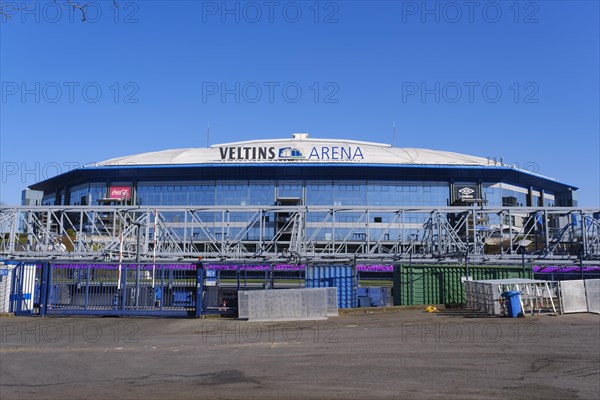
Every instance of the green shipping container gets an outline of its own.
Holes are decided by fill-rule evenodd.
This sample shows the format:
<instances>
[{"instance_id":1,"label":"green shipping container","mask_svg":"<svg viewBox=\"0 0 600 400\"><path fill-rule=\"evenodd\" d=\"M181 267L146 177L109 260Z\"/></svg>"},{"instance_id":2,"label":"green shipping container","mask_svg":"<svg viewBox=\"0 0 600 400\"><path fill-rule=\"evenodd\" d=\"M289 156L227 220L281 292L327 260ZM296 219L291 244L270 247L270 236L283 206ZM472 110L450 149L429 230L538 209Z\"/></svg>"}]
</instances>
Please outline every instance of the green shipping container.
<instances>
[{"instance_id":1,"label":"green shipping container","mask_svg":"<svg viewBox=\"0 0 600 400\"><path fill-rule=\"evenodd\" d=\"M465 266L415 265L395 265L394 270L394 285L393 289L394 305L456 304L461 304L465 303L464 286L460 279L466 275ZM503 279L514 278L533 278L532 268L528 266L524 268L520 266L493 266L469 265L469 274L473 280Z\"/></svg>"}]
</instances>

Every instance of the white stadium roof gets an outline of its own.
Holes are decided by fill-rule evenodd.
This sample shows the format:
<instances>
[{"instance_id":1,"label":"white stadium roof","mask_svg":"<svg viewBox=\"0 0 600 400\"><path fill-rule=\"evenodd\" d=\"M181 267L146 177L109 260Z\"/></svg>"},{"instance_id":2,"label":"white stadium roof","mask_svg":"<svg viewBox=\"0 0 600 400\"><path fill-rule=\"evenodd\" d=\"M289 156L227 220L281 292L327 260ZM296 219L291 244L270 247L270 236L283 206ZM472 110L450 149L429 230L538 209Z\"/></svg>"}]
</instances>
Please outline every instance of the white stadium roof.
<instances>
[{"instance_id":1,"label":"white stadium roof","mask_svg":"<svg viewBox=\"0 0 600 400\"><path fill-rule=\"evenodd\" d=\"M144 153L110 159L93 165L94 166L143 166L168 165L262 163L336 163L387 164L442 165L491 166L501 166L498 162L485 158L446 151L416 148L398 148L387 144L349 140L327 139L309 139L307 134L294 134L292 139L254 140L213 145L208 148L197 148L175 149Z\"/></svg>"}]
</instances>

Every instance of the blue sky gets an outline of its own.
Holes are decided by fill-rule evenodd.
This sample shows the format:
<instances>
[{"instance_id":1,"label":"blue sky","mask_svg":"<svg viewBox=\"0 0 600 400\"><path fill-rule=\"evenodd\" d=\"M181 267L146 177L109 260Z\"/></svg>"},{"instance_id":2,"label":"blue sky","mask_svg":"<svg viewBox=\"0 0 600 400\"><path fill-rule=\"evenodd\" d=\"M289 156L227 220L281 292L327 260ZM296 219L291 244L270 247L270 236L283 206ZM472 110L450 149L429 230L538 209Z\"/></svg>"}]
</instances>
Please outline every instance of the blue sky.
<instances>
[{"instance_id":1,"label":"blue sky","mask_svg":"<svg viewBox=\"0 0 600 400\"><path fill-rule=\"evenodd\" d=\"M206 146L207 124L211 126L210 144L249 139L289 137L293 132L309 132L313 137L392 142L392 121L396 121L396 146L430 148L498 158L579 187L579 204L600 207L599 3L595 1L479 2L432 2L393 1L285 2L118 1L118 11L110 1L91 1L85 22L62 2L2 2L9 19L0 16L0 146L1 170L0 202L18 205L22 188L75 166L124 155L171 148Z\"/></svg>"}]
</instances>

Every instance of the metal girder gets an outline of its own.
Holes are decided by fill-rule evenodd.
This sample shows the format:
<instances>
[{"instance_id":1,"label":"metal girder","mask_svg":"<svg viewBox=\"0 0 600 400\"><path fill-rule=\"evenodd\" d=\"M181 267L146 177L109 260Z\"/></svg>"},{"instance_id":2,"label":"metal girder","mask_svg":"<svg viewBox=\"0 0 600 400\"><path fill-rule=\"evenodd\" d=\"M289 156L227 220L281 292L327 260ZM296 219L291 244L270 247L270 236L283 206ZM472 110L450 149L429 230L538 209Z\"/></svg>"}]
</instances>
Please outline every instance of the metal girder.
<instances>
[{"instance_id":1,"label":"metal girder","mask_svg":"<svg viewBox=\"0 0 600 400\"><path fill-rule=\"evenodd\" d=\"M155 260L159 261L192 260L200 256L211 262L330 263L351 262L392 263L411 258L411 262L457 262L468 257L471 262L522 263L524 258L537 262L571 262L580 258L585 262L600 262L600 211L596 209L553 207L543 208L502 207L375 207L353 206L162 206L154 207L117 206L26 206L20 207L0 207L0 257L73 260Z\"/></svg>"}]
</instances>

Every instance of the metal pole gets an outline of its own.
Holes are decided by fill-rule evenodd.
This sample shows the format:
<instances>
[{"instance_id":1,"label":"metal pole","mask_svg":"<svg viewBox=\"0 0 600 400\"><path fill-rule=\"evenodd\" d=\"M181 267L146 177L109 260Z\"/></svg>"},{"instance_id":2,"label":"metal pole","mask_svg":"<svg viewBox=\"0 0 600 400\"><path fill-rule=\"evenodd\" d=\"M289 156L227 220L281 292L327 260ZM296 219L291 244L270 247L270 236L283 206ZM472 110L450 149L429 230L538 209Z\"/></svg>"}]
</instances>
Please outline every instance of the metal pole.
<instances>
[{"instance_id":1,"label":"metal pole","mask_svg":"<svg viewBox=\"0 0 600 400\"><path fill-rule=\"evenodd\" d=\"M117 290L121 290L121 281L122 269L123 251L123 238L122 229L120 234L119 241L119 260L118 273L117 286Z\"/></svg>"},{"instance_id":2,"label":"metal pole","mask_svg":"<svg viewBox=\"0 0 600 400\"><path fill-rule=\"evenodd\" d=\"M467 282L469 279L469 272L468 255L468 249L465 253L465 259L466 277Z\"/></svg>"},{"instance_id":3,"label":"metal pole","mask_svg":"<svg viewBox=\"0 0 600 400\"><path fill-rule=\"evenodd\" d=\"M137 309L139 304L140 274L140 263L139 265L140 257L140 251L141 233L140 229L141 227L141 223L136 223L137 227L136 231L137 235L136 242L136 269L135 292L135 299L134 304Z\"/></svg>"},{"instance_id":4,"label":"metal pole","mask_svg":"<svg viewBox=\"0 0 600 400\"><path fill-rule=\"evenodd\" d=\"M501 212L497 214L499 218L500 239L500 254L503 255L504 253L504 243L503 220L503 211L501 211Z\"/></svg>"},{"instance_id":5,"label":"metal pole","mask_svg":"<svg viewBox=\"0 0 600 400\"><path fill-rule=\"evenodd\" d=\"M509 254L513 255L513 227L511 210L509 208L508 212L508 216L509 236Z\"/></svg>"},{"instance_id":6,"label":"metal pole","mask_svg":"<svg viewBox=\"0 0 600 400\"><path fill-rule=\"evenodd\" d=\"M158 233L158 228L157 224L158 212L156 208L154 211L154 229L153 234L154 232L153 243L153 255L152 276L152 288L156 287L155 286L155 282L156 254L157 243Z\"/></svg>"},{"instance_id":7,"label":"metal pole","mask_svg":"<svg viewBox=\"0 0 600 400\"><path fill-rule=\"evenodd\" d=\"M86 275L86 279L85 298L85 304L84 308L87 309L89 304L89 295L90 279L91 269L89 263L87 266Z\"/></svg>"},{"instance_id":8,"label":"metal pole","mask_svg":"<svg viewBox=\"0 0 600 400\"><path fill-rule=\"evenodd\" d=\"M525 275L525 253L526 249L524 248L523 248L521 253L522 255L522 274L523 278L527 277Z\"/></svg>"},{"instance_id":9,"label":"metal pole","mask_svg":"<svg viewBox=\"0 0 600 400\"><path fill-rule=\"evenodd\" d=\"M409 254L409 259L410 283L410 288L409 286L410 292L410 305L413 305L414 301L414 287L413 276L412 257L412 249L411 247L411 251Z\"/></svg>"},{"instance_id":10,"label":"metal pole","mask_svg":"<svg viewBox=\"0 0 600 400\"><path fill-rule=\"evenodd\" d=\"M45 316L47 311L48 289L49 291L48 277L50 269L50 263L45 261L42 265L42 278L40 284L40 301L39 299L40 307L40 316Z\"/></svg>"},{"instance_id":11,"label":"metal pole","mask_svg":"<svg viewBox=\"0 0 600 400\"><path fill-rule=\"evenodd\" d=\"M585 216L583 212L584 211L580 211L580 219L582 238L582 251L581 258L582 258L584 254L588 254L588 246L586 225Z\"/></svg>"},{"instance_id":12,"label":"metal pole","mask_svg":"<svg viewBox=\"0 0 600 400\"><path fill-rule=\"evenodd\" d=\"M472 236L473 244L473 250L476 255L477 253L477 240L478 238L477 231L476 227L477 229L476 222L477 224L476 218L476 214L475 210L471 210L472 216L473 232Z\"/></svg>"},{"instance_id":13,"label":"metal pole","mask_svg":"<svg viewBox=\"0 0 600 400\"><path fill-rule=\"evenodd\" d=\"M584 280L584 276L583 261L583 249L580 250L579 259L579 263L581 279Z\"/></svg>"},{"instance_id":14,"label":"metal pole","mask_svg":"<svg viewBox=\"0 0 600 400\"><path fill-rule=\"evenodd\" d=\"M544 210L544 223L545 243L545 249L546 247L545 253L548 254L550 246L549 232L548 215L547 210Z\"/></svg>"},{"instance_id":15,"label":"metal pole","mask_svg":"<svg viewBox=\"0 0 600 400\"><path fill-rule=\"evenodd\" d=\"M202 297L203 289L204 291L203 285L203 281L204 273L203 264L199 261L196 265L196 282L195 305L195 318L199 318L201 316L203 308ZM239 288L239 283L238 286Z\"/></svg>"},{"instance_id":16,"label":"metal pole","mask_svg":"<svg viewBox=\"0 0 600 400\"><path fill-rule=\"evenodd\" d=\"M127 302L126 293L127 295L127 265L125 268L125 272L124 274L120 274L121 284L121 303L120 310L123 311L125 310Z\"/></svg>"}]
</instances>

